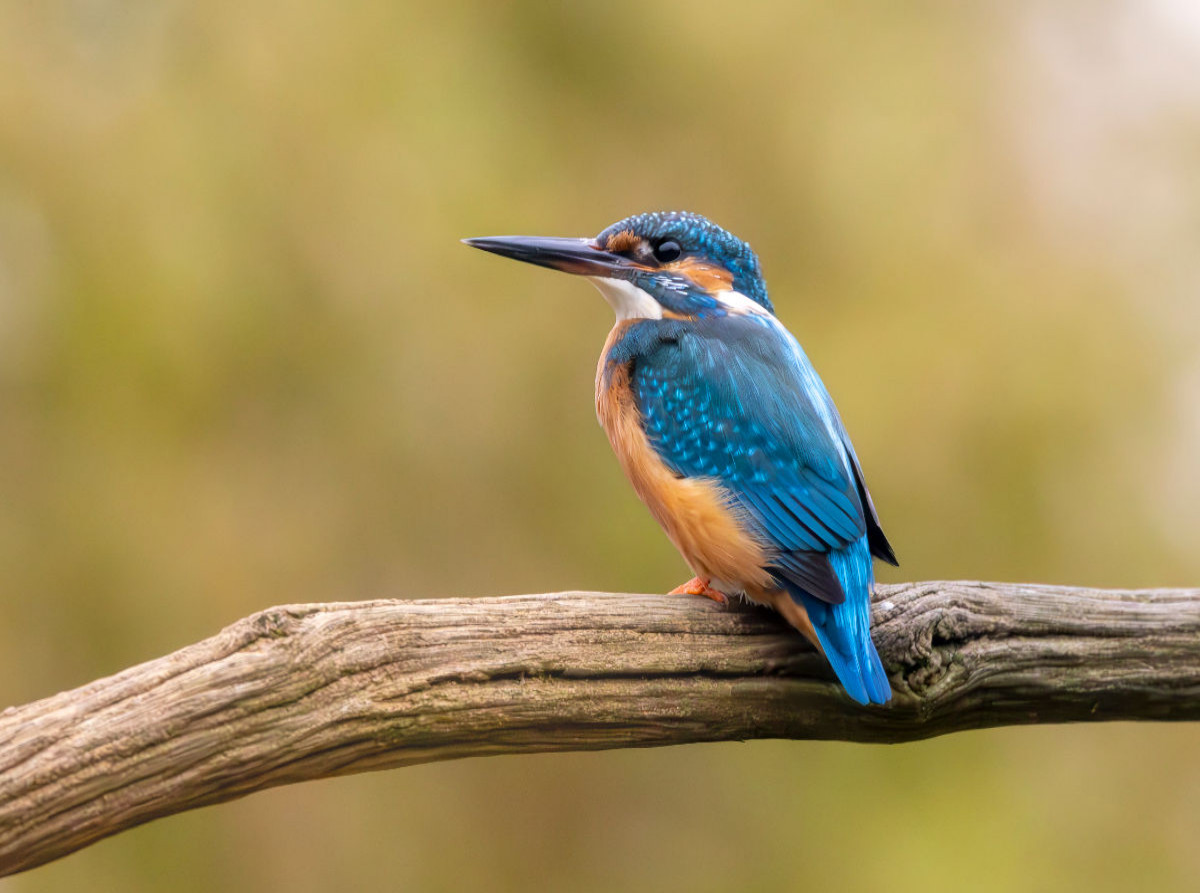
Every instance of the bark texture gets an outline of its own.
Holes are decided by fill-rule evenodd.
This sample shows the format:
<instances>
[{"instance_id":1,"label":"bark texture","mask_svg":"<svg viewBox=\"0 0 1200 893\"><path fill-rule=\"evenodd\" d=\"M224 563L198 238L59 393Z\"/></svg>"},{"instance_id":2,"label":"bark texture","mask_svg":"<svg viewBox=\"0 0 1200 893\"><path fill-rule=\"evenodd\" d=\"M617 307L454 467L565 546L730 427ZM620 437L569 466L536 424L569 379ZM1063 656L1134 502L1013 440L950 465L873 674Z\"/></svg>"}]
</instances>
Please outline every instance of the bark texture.
<instances>
[{"instance_id":1,"label":"bark texture","mask_svg":"<svg viewBox=\"0 0 1200 893\"><path fill-rule=\"evenodd\" d=\"M159 816L232 799L269 786L429 761L490 754L597 749L760 738L825 739L896 742L997 725L1083 721L1200 719L1200 590L1109 591L1017 584L929 582L879 587L875 603L875 638L896 695L887 707L858 707L841 692L823 659L773 613L747 606L723 608L700 598L579 592L494 598L300 605L271 608L241 620L209 639L69 692L0 713L0 875L27 869Z\"/></svg>"}]
</instances>

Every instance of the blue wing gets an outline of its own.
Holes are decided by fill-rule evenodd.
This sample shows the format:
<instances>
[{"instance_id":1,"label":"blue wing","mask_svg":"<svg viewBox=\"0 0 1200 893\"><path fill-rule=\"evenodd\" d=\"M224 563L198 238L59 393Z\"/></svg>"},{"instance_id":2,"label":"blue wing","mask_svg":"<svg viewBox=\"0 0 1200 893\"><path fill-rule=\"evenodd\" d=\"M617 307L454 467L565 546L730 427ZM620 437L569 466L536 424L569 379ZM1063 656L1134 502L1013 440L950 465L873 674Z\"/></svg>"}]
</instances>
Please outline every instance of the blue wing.
<instances>
[{"instance_id":1,"label":"blue wing","mask_svg":"<svg viewBox=\"0 0 1200 893\"><path fill-rule=\"evenodd\" d=\"M644 357L635 365L633 385L647 435L654 449L675 472L686 477L709 477L719 481L752 522L756 533L778 554L776 571L832 605L844 601L845 594L829 563L828 553L850 546L867 532L866 520L851 464L840 433L840 423L822 384L813 372L806 381L785 331L754 318L695 324Z\"/></svg>"},{"instance_id":2,"label":"blue wing","mask_svg":"<svg viewBox=\"0 0 1200 893\"><path fill-rule=\"evenodd\" d=\"M876 517L842 423L826 390L797 343L772 317L727 317L689 324L636 360L632 384L649 442L668 466L681 476L713 478L720 483L773 554L769 572L806 609L836 673L855 700L883 702L891 692L869 635L869 595L872 582L871 551L895 561Z\"/></svg>"}]
</instances>

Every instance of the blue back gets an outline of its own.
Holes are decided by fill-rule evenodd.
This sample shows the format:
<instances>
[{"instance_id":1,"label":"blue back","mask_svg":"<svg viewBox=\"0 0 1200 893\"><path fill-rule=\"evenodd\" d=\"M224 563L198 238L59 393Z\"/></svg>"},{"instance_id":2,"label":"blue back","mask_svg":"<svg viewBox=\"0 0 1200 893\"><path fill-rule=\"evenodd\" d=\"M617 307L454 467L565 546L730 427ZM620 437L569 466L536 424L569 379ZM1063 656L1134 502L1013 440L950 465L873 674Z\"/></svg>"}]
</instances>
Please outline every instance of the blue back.
<instances>
[{"instance_id":1,"label":"blue back","mask_svg":"<svg viewBox=\"0 0 1200 893\"><path fill-rule=\"evenodd\" d=\"M870 588L873 582L870 535L879 529L845 431L830 397L795 339L771 316L728 316L687 321L645 321L635 324L610 353L610 361L631 364L633 389L649 442L666 464L681 476L711 478L719 482L773 556L768 571L806 609L833 668L850 695L860 703L884 703L892 695L869 633Z\"/></svg>"}]
</instances>

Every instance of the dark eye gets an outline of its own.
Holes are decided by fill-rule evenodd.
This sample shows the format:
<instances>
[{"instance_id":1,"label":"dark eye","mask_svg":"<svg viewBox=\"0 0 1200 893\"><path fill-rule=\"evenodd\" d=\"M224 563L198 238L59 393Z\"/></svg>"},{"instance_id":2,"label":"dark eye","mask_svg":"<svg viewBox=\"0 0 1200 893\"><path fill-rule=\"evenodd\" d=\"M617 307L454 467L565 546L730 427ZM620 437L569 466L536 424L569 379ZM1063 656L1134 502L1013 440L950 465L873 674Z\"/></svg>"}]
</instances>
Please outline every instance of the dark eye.
<instances>
[{"instance_id":1,"label":"dark eye","mask_svg":"<svg viewBox=\"0 0 1200 893\"><path fill-rule=\"evenodd\" d=\"M654 248L654 255L657 261L661 263L668 263L680 258L682 251L680 246L675 240L666 240L657 244Z\"/></svg>"}]
</instances>

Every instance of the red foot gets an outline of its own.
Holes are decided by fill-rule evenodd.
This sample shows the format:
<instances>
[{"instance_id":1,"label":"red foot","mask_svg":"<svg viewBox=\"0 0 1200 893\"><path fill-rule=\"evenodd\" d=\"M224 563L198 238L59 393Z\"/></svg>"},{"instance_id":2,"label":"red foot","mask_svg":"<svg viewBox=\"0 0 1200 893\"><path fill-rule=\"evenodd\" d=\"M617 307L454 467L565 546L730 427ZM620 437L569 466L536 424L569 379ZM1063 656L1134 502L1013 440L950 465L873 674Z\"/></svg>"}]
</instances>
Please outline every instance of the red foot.
<instances>
[{"instance_id":1,"label":"red foot","mask_svg":"<svg viewBox=\"0 0 1200 893\"><path fill-rule=\"evenodd\" d=\"M699 595L713 600L723 605L728 603L727 596L723 593L711 588L706 580L696 577L672 590L667 594L676 594Z\"/></svg>"}]
</instances>

